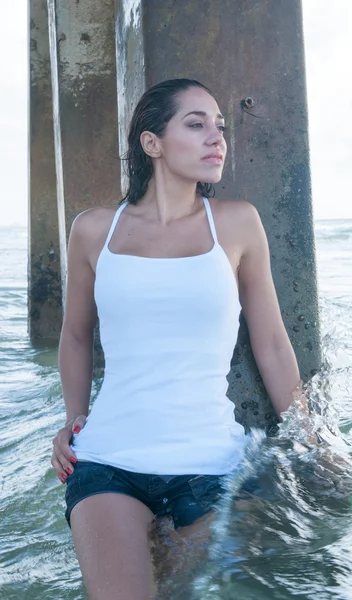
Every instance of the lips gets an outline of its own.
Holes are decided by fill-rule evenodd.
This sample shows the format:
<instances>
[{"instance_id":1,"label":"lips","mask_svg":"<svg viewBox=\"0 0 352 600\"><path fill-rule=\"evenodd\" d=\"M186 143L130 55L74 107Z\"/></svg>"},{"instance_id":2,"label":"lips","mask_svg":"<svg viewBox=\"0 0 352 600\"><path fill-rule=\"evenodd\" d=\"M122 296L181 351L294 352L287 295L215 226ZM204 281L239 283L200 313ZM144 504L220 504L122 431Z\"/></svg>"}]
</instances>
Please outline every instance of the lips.
<instances>
[{"instance_id":1,"label":"lips","mask_svg":"<svg viewBox=\"0 0 352 600\"><path fill-rule=\"evenodd\" d=\"M210 154L201 159L209 164L218 165L222 165L223 161L223 156L219 154Z\"/></svg>"},{"instance_id":2,"label":"lips","mask_svg":"<svg viewBox=\"0 0 352 600\"><path fill-rule=\"evenodd\" d=\"M223 155L219 154L213 154L215 153L207 155L204 158L203 156L203 160L212 158L216 158L222 160L223 160Z\"/></svg>"}]
</instances>

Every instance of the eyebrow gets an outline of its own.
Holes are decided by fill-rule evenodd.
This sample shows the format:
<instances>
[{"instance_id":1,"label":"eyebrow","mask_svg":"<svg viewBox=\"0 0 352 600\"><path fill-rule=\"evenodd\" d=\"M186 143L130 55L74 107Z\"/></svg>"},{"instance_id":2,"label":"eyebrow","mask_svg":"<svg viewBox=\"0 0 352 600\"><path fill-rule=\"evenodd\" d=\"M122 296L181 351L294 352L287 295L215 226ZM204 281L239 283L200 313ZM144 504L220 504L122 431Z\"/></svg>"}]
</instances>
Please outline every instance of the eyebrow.
<instances>
[{"instance_id":1,"label":"eyebrow","mask_svg":"<svg viewBox=\"0 0 352 600\"><path fill-rule=\"evenodd\" d=\"M203 117L207 116L207 113L203 111L192 111L188 113L182 118L182 120L188 116L192 114L199 116L203 116ZM220 119L225 120L223 115L220 113L219 113L215 116Z\"/></svg>"}]
</instances>

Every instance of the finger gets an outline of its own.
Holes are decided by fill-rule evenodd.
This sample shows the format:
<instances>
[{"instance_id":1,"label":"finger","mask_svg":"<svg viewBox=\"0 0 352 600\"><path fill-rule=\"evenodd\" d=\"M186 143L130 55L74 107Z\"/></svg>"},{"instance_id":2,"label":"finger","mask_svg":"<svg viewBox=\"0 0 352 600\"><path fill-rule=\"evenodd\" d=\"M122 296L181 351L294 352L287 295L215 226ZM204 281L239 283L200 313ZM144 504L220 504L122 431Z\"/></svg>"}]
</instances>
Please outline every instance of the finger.
<instances>
[{"instance_id":1,"label":"finger","mask_svg":"<svg viewBox=\"0 0 352 600\"><path fill-rule=\"evenodd\" d=\"M72 438L72 432L70 428L65 427L58 432L57 437L53 440L54 450L58 453L64 453L69 461L72 455L75 458L71 450L70 446Z\"/></svg>"},{"instance_id":2,"label":"finger","mask_svg":"<svg viewBox=\"0 0 352 600\"><path fill-rule=\"evenodd\" d=\"M69 446L65 447L60 447L56 449L56 457L61 466L63 471L68 475L72 475L74 469L74 465L77 461Z\"/></svg>"},{"instance_id":3,"label":"finger","mask_svg":"<svg viewBox=\"0 0 352 600\"><path fill-rule=\"evenodd\" d=\"M54 454L51 460L51 463L58 477L62 483L66 482L67 475L64 471L61 464L58 460Z\"/></svg>"},{"instance_id":4,"label":"finger","mask_svg":"<svg viewBox=\"0 0 352 600\"><path fill-rule=\"evenodd\" d=\"M59 456L58 461L59 466L59 470L58 475L60 479L64 479L65 482L67 478L67 477L73 474L74 470L72 463L68 462L63 456Z\"/></svg>"},{"instance_id":5,"label":"finger","mask_svg":"<svg viewBox=\"0 0 352 600\"><path fill-rule=\"evenodd\" d=\"M83 415L80 415L80 416L76 418L72 425L72 432L77 434L78 433L82 430L85 425L87 416Z\"/></svg>"},{"instance_id":6,"label":"finger","mask_svg":"<svg viewBox=\"0 0 352 600\"><path fill-rule=\"evenodd\" d=\"M76 463L77 459L74 453L71 449L67 439L68 435L68 431L59 433L57 441L55 439L53 454L59 462L64 470L68 472L68 474L72 474L73 470L72 465Z\"/></svg>"}]
</instances>

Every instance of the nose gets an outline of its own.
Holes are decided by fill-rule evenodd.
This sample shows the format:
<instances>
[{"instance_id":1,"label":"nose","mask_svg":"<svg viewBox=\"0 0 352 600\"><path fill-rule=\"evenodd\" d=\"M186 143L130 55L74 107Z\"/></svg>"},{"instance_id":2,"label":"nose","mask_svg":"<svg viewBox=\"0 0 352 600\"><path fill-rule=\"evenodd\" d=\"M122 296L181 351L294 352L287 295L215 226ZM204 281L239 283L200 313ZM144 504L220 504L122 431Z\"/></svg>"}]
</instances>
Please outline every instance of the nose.
<instances>
[{"instance_id":1,"label":"nose","mask_svg":"<svg viewBox=\"0 0 352 600\"><path fill-rule=\"evenodd\" d=\"M225 145L225 141L222 132L220 132L217 126L214 126L214 127L209 135L207 139L207 144L213 146L213 145L218 146Z\"/></svg>"}]
</instances>

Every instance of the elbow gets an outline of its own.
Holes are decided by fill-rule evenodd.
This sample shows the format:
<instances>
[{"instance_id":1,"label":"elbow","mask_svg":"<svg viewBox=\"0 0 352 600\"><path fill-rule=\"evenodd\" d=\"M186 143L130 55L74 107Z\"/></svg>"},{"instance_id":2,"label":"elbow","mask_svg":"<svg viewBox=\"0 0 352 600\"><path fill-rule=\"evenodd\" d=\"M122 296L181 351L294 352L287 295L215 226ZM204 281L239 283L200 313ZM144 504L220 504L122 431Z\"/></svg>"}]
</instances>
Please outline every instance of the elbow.
<instances>
[{"instance_id":1,"label":"elbow","mask_svg":"<svg viewBox=\"0 0 352 600\"><path fill-rule=\"evenodd\" d=\"M294 352L292 346L286 331L281 335L274 334L271 336L267 336L265 339L261 340L256 339L251 341L251 346L253 354L257 362L263 362L272 361L273 358L281 355Z\"/></svg>"},{"instance_id":2,"label":"elbow","mask_svg":"<svg viewBox=\"0 0 352 600\"><path fill-rule=\"evenodd\" d=\"M89 326L80 326L77 324L73 326L65 320L64 322L60 336L59 349L62 349L63 346L70 345L77 345L89 347L93 346L94 332L94 323Z\"/></svg>"}]
</instances>

